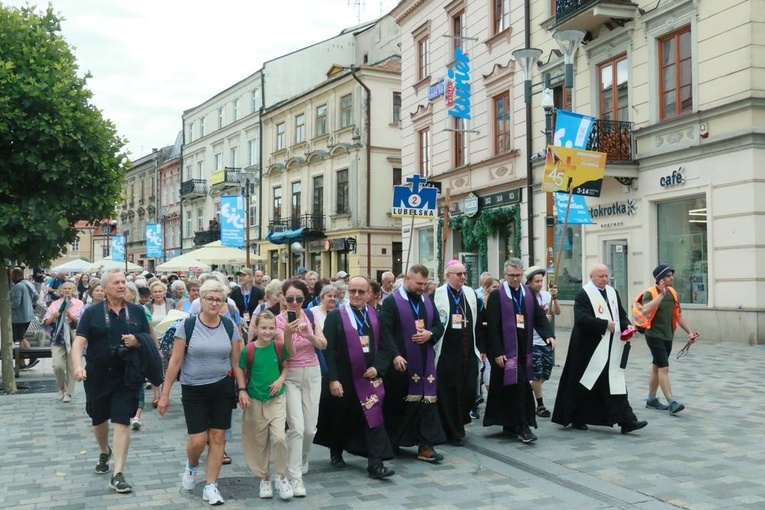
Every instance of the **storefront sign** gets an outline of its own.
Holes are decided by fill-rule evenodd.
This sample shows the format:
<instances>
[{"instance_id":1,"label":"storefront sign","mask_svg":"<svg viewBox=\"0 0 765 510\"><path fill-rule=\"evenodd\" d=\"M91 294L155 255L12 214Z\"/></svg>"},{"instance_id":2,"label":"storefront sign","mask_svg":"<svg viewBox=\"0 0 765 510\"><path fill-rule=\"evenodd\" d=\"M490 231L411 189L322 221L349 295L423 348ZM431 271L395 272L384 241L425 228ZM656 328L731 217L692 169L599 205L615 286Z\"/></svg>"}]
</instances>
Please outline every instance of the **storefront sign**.
<instances>
[{"instance_id":1,"label":"storefront sign","mask_svg":"<svg viewBox=\"0 0 765 510\"><path fill-rule=\"evenodd\" d=\"M471 192L468 195L464 201L464 211L466 216L471 217L475 216L479 209L479 201L478 196Z\"/></svg>"},{"instance_id":2,"label":"storefront sign","mask_svg":"<svg viewBox=\"0 0 765 510\"><path fill-rule=\"evenodd\" d=\"M660 186L667 188L683 184L687 181L684 175L685 168L681 166L671 174L665 177L660 177Z\"/></svg>"},{"instance_id":3,"label":"storefront sign","mask_svg":"<svg viewBox=\"0 0 765 510\"><path fill-rule=\"evenodd\" d=\"M450 204L449 210L449 214L452 216L462 214L463 210L461 201L455 201ZM444 213L445 207L444 205L438 205L438 213L439 217L443 217Z\"/></svg>"},{"instance_id":4,"label":"storefront sign","mask_svg":"<svg viewBox=\"0 0 765 510\"><path fill-rule=\"evenodd\" d=\"M461 48L455 48L454 55L456 61L454 67L448 70L447 75L451 81L447 88L447 105L453 107L448 111L448 115L461 119L467 120L471 119L471 115L470 98L471 94L470 87L470 59L468 55L462 52Z\"/></svg>"},{"instance_id":5,"label":"storefront sign","mask_svg":"<svg viewBox=\"0 0 765 510\"><path fill-rule=\"evenodd\" d=\"M486 208L502 206L521 202L521 188L516 188L516 189L500 192L485 196L479 197L479 208Z\"/></svg>"},{"instance_id":6,"label":"storefront sign","mask_svg":"<svg viewBox=\"0 0 765 510\"><path fill-rule=\"evenodd\" d=\"M439 77L439 78L432 80L428 86L427 95L429 101L432 101L441 96L445 94L446 88L443 77Z\"/></svg>"},{"instance_id":7,"label":"storefront sign","mask_svg":"<svg viewBox=\"0 0 765 510\"><path fill-rule=\"evenodd\" d=\"M602 205L594 206L590 208L590 213L593 218L601 218L613 216L624 215L633 216L636 212L636 207L634 199L628 199L627 201L621 202L614 202L613 204L604 206Z\"/></svg>"},{"instance_id":8,"label":"storefront sign","mask_svg":"<svg viewBox=\"0 0 765 510\"><path fill-rule=\"evenodd\" d=\"M324 242L320 241L312 241L308 243L308 252L315 253L321 252L324 248Z\"/></svg>"},{"instance_id":9,"label":"storefront sign","mask_svg":"<svg viewBox=\"0 0 765 510\"><path fill-rule=\"evenodd\" d=\"M346 238L337 238L335 239L330 239L324 244L329 243L329 251L346 251Z\"/></svg>"},{"instance_id":10,"label":"storefront sign","mask_svg":"<svg viewBox=\"0 0 765 510\"><path fill-rule=\"evenodd\" d=\"M563 191L568 191L570 185L572 194L596 197L600 195L605 169L607 154L599 152L559 147L551 145L547 147L543 182L541 189L546 192Z\"/></svg>"}]
</instances>

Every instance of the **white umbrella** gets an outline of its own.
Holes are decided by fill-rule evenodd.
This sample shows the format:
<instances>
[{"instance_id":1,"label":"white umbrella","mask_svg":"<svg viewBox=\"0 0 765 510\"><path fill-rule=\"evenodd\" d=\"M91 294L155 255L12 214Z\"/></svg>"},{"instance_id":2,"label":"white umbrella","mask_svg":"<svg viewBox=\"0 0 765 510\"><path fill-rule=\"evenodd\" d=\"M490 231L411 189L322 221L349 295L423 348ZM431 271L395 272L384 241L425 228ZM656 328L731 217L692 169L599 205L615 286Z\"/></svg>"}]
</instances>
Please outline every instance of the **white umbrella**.
<instances>
[{"instance_id":1,"label":"white umbrella","mask_svg":"<svg viewBox=\"0 0 765 510\"><path fill-rule=\"evenodd\" d=\"M85 269L89 272L102 271L114 268L125 270L127 266L127 271L144 271L143 267L130 262L118 262L112 260L111 255L95 262Z\"/></svg>"},{"instance_id":2,"label":"white umbrella","mask_svg":"<svg viewBox=\"0 0 765 510\"><path fill-rule=\"evenodd\" d=\"M188 253L189 256L208 264L243 264L246 260L246 251L242 249L222 245L220 241L215 241Z\"/></svg>"},{"instance_id":3,"label":"white umbrella","mask_svg":"<svg viewBox=\"0 0 765 510\"><path fill-rule=\"evenodd\" d=\"M75 259L70 261L51 268L51 271L55 272L76 273L84 272L87 267L91 266L91 263L85 260L81 259Z\"/></svg>"},{"instance_id":4,"label":"white umbrella","mask_svg":"<svg viewBox=\"0 0 765 510\"><path fill-rule=\"evenodd\" d=\"M197 271L201 271L205 272L211 269L209 265L193 257L189 254L184 254L173 258L155 267L157 271L188 271L192 272Z\"/></svg>"}]
</instances>

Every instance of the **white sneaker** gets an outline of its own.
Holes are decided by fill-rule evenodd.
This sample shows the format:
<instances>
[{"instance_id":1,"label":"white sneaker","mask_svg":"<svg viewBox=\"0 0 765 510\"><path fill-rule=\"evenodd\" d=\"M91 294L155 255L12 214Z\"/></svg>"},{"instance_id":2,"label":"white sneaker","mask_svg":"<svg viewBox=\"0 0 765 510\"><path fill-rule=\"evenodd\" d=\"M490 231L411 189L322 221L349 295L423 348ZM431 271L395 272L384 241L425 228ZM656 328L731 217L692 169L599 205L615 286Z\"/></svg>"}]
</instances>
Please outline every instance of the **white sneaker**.
<instances>
[{"instance_id":1,"label":"white sneaker","mask_svg":"<svg viewBox=\"0 0 765 510\"><path fill-rule=\"evenodd\" d=\"M286 500L293 498L293 487L284 475L276 475L275 483L281 499ZM303 490L304 494L305 492L304 488ZM301 480L296 480L299 482ZM301 484L302 487L302 481Z\"/></svg>"},{"instance_id":2,"label":"white sneaker","mask_svg":"<svg viewBox=\"0 0 765 510\"><path fill-rule=\"evenodd\" d=\"M65 394L66 395L62 398L62 402L65 403L70 403L72 402L72 398L71 395Z\"/></svg>"},{"instance_id":3,"label":"white sneaker","mask_svg":"<svg viewBox=\"0 0 765 510\"><path fill-rule=\"evenodd\" d=\"M134 417L130 419L130 425L133 430L140 430L142 427L142 423L139 419Z\"/></svg>"},{"instance_id":4,"label":"white sneaker","mask_svg":"<svg viewBox=\"0 0 765 510\"><path fill-rule=\"evenodd\" d=\"M57 400L61 401L64 397L65 396L65 392L63 391L58 391L56 398Z\"/></svg>"},{"instance_id":5,"label":"white sneaker","mask_svg":"<svg viewBox=\"0 0 765 510\"><path fill-rule=\"evenodd\" d=\"M259 497L263 499L269 499L273 497L273 492L272 485L270 480L261 480L260 484L259 493Z\"/></svg>"},{"instance_id":6,"label":"white sneaker","mask_svg":"<svg viewBox=\"0 0 765 510\"><path fill-rule=\"evenodd\" d=\"M196 479L197 469L191 469L187 466L183 475L182 482L182 486L185 490L192 491L196 488Z\"/></svg>"},{"instance_id":7,"label":"white sneaker","mask_svg":"<svg viewBox=\"0 0 765 510\"><path fill-rule=\"evenodd\" d=\"M291 481L292 488L292 492L295 497L306 497L306 490L302 481L302 479L295 479Z\"/></svg>"},{"instance_id":8,"label":"white sneaker","mask_svg":"<svg viewBox=\"0 0 765 510\"><path fill-rule=\"evenodd\" d=\"M204 486L203 493L202 497L203 501L207 501L211 506L223 505L224 500L218 489L218 485L216 481L214 483Z\"/></svg>"}]
</instances>

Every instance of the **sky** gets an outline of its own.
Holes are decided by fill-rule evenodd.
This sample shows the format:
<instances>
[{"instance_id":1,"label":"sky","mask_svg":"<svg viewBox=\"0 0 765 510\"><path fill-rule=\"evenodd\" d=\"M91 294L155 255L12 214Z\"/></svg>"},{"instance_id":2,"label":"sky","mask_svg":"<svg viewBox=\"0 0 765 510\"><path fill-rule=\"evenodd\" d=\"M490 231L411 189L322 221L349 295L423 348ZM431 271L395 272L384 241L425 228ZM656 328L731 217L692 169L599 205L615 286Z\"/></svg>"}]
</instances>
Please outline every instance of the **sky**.
<instances>
[{"instance_id":1,"label":"sky","mask_svg":"<svg viewBox=\"0 0 765 510\"><path fill-rule=\"evenodd\" d=\"M82 74L91 72L88 86L94 94L93 102L116 126L119 134L128 140L127 149L134 160L158 148L173 144L181 127L181 116L184 111L198 105L258 70L264 62L337 35L345 28L375 19L391 11L397 0L186 0L50 0L54 10L63 16L62 35L73 48ZM18 7L26 4L26 0L0 0L5 5ZM29 4L46 7L46 0Z\"/></svg>"}]
</instances>

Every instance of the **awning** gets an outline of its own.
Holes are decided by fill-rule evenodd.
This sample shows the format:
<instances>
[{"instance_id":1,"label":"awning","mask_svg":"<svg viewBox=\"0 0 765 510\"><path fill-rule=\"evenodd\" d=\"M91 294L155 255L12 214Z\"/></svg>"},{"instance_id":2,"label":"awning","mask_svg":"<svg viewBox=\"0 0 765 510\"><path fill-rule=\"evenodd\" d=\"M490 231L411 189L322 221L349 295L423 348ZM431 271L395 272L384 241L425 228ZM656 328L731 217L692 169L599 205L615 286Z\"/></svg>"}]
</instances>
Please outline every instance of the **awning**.
<instances>
[{"instance_id":1,"label":"awning","mask_svg":"<svg viewBox=\"0 0 765 510\"><path fill-rule=\"evenodd\" d=\"M302 239L306 228L302 227L294 230L288 230L277 232L271 232L267 235L266 239L273 244L279 245L280 244L289 244L295 240Z\"/></svg>"}]
</instances>

